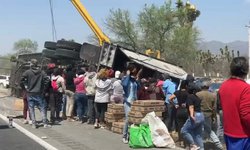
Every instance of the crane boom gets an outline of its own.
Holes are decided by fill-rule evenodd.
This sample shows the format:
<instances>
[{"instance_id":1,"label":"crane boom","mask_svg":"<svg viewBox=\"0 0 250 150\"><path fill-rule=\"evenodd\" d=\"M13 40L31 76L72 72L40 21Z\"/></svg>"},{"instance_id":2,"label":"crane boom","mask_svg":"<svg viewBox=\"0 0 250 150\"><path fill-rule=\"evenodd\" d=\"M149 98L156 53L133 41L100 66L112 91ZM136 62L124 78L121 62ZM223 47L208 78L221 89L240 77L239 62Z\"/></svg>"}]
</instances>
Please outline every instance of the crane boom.
<instances>
[{"instance_id":1,"label":"crane boom","mask_svg":"<svg viewBox=\"0 0 250 150\"><path fill-rule=\"evenodd\" d=\"M84 6L80 1L81 0L70 0L74 6L78 11L80 14L84 19L91 29L95 34L97 37L99 41L100 46L102 46L104 42L109 43L110 43L110 39L104 34L100 28L95 22L94 20L90 15L87 10Z\"/></svg>"}]
</instances>

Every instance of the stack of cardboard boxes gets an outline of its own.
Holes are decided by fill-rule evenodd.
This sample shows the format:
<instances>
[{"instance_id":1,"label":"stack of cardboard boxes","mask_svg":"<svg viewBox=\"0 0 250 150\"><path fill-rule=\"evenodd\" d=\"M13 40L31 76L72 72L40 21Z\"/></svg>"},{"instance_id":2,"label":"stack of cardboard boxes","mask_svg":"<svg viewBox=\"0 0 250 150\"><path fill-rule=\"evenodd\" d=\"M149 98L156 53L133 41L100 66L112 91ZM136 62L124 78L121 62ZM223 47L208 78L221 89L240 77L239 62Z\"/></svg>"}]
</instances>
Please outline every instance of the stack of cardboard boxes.
<instances>
[{"instance_id":1,"label":"stack of cardboard boxes","mask_svg":"<svg viewBox=\"0 0 250 150\"><path fill-rule=\"evenodd\" d=\"M123 128L125 123L123 122L113 122L112 125L111 131L115 133L122 134L123 132Z\"/></svg>"},{"instance_id":2,"label":"stack of cardboard boxes","mask_svg":"<svg viewBox=\"0 0 250 150\"><path fill-rule=\"evenodd\" d=\"M129 122L135 124L140 124L142 119L147 115L145 114L152 112L153 110L158 117L162 117L162 112L164 112L165 108L164 101L156 100L140 100L133 102L133 103L131 107L131 111L129 113Z\"/></svg>"},{"instance_id":3,"label":"stack of cardboard boxes","mask_svg":"<svg viewBox=\"0 0 250 150\"><path fill-rule=\"evenodd\" d=\"M123 104L108 104L108 108L106 113L105 111L105 115L106 127L108 130L112 130L115 134L116 133L122 134L123 127L124 125L124 121L125 115L124 108Z\"/></svg>"}]
</instances>

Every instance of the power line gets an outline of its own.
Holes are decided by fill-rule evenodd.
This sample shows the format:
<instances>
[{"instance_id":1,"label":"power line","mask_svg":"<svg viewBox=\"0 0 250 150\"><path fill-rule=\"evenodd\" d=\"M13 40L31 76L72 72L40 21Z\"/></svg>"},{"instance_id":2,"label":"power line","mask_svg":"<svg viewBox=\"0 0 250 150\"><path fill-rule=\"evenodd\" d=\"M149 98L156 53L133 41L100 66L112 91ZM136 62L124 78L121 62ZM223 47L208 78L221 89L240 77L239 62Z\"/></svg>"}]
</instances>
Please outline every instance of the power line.
<instances>
[{"instance_id":1,"label":"power line","mask_svg":"<svg viewBox=\"0 0 250 150\"><path fill-rule=\"evenodd\" d=\"M50 8L51 17L52 23L51 21L52 25L52 37L53 41L56 41L57 40L57 36L55 24L54 17L53 7L53 3L52 0L49 0Z\"/></svg>"}]
</instances>

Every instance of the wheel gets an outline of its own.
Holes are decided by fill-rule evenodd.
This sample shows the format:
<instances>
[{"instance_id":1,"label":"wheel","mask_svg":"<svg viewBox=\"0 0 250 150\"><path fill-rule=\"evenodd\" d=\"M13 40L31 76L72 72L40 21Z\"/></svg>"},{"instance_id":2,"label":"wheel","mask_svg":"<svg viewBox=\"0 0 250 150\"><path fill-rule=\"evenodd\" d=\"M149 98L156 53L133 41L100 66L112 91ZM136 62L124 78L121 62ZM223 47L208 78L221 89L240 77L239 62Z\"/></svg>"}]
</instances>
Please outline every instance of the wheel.
<instances>
[{"instance_id":1,"label":"wheel","mask_svg":"<svg viewBox=\"0 0 250 150\"><path fill-rule=\"evenodd\" d=\"M45 49L42 51L43 56L49 58L59 58L55 56L55 50Z\"/></svg>"},{"instance_id":2,"label":"wheel","mask_svg":"<svg viewBox=\"0 0 250 150\"><path fill-rule=\"evenodd\" d=\"M46 41L44 44L44 48L52 50L56 50L56 45L57 43L56 42Z\"/></svg>"},{"instance_id":3,"label":"wheel","mask_svg":"<svg viewBox=\"0 0 250 150\"><path fill-rule=\"evenodd\" d=\"M78 43L70 41L58 40L56 44L56 47L62 49L73 50L79 52L80 52L81 47L82 45Z\"/></svg>"},{"instance_id":4,"label":"wheel","mask_svg":"<svg viewBox=\"0 0 250 150\"><path fill-rule=\"evenodd\" d=\"M80 55L79 52L74 51L66 49L56 49L55 54L55 56L62 58L68 59L72 59L79 60L80 59Z\"/></svg>"}]
</instances>

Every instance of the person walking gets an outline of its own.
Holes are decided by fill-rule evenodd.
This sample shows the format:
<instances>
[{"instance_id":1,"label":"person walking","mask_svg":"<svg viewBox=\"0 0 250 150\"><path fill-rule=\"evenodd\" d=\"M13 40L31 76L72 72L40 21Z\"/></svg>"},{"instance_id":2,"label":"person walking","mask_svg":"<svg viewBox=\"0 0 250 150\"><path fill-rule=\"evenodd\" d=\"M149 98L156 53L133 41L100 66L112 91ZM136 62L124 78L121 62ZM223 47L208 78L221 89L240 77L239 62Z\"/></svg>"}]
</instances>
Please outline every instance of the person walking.
<instances>
[{"instance_id":1,"label":"person walking","mask_svg":"<svg viewBox=\"0 0 250 150\"><path fill-rule=\"evenodd\" d=\"M231 77L223 82L218 92L223 114L223 118L224 136L227 150L249 150L250 148L250 91L250 85L246 83L244 79L246 78L249 72L249 68L248 59L244 57L237 57L232 60L230 67L230 71Z\"/></svg>"},{"instance_id":2,"label":"person walking","mask_svg":"<svg viewBox=\"0 0 250 150\"><path fill-rule=\"evenodd\" d=\"M190 148L190 150L204 150L204 145L202 135L203 126L204 122L204 116L202 112L201 111L201 100L196 94L196 92L200 89L192 82L188 84L188 92L189 94L187 98L187 106L189 113L189 117L181 129L181 134L186 143L189 144Z\"/></svg>"},{"instance_id":3,"label":"person walking","mask_svg":"<svg viewBox=\"0 0 250 150\"><path fill-rule=\"evenodd\" d=\"M182 137L181 134L181 129L185 123L188 118L188 112L186 107L187 99L188 95L189 95L187 91L187 83L189 83L185 80L183 81L182 81L180 86L180 90L175 91L173 95L170 96L170 101L172 101L176 98L178 102L178 105L176 105L176 110L177 108L176 115L176 122L177 122L176 126L178 134L178 140L179 142L183 142L184 146L186 146L185 142L184 142Z\"/></svg>"},{"instance_id":4,"label":"person walking","mask_svg":"<svg viewBox=\"0 0 250 150\"><path fill-rule=\"evenodd\" d=\"M48 85L49 81L49 79L44 71L42 71L38 65L38 61L36 59L32 59L31 62L31 68L23 73L22 77L21 78L21 87L26 90L27 94L28 105L29 107L30 115L32 122L32 126L33 128L37 128L36 120L35 115L35 106L38 106L42 114L42 119L44 128L50 127L48 125L47 119L46 104L44 97L44 92Z\"/></svg>"},{"instance_id":5,"label":"person walking","mask_svg":"<svg viewBox=\"0 0 250 150\"><path fill-rule=\"evenodd\" d=\"M224 149L218 137L212 129L212 124L214 119L215 121L216 114L215 110L216 106L216 95L215 95L209 91L209 87L211 84L211 82L206 80L203 80L201 84L201 91L197 92L197 94L196 94L201 100L201 110L203 113L205 117L204 127L205 135L209 136L212 141L217 149L220 150Z\"/></svg>"},{"instance_id":6,"label":"person walking","mask_svg":"<svg viewBox=\"0 0 250 150\"><path fill-rule=\"evenodd\" d=\"M27 124L31 122L29 122L30 120L30 115L28 105L27 97L27 93L24 89L23 92L23 117L24 119L23 124Z\"/></svg>"}]
</instances>

